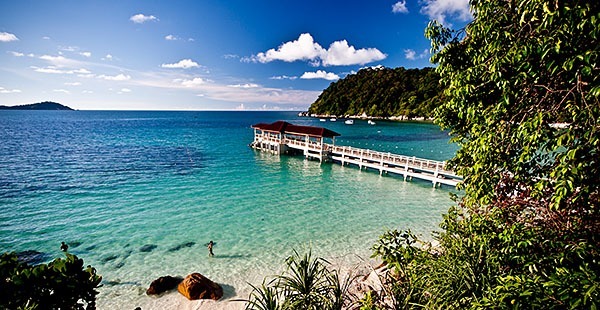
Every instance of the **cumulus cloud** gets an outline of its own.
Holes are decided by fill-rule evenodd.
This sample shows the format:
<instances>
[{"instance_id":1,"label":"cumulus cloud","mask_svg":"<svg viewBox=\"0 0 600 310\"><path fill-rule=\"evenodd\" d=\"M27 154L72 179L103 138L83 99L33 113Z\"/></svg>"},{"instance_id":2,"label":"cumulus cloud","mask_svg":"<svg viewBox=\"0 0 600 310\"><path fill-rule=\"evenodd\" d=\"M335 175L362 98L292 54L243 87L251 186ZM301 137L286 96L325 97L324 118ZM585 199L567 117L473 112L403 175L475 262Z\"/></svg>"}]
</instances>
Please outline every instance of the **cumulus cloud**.
<instances>
[{"instance_id":1,"label":"cumulus cloud","mask_svg":"<svg viewBox=\"0 0 600 310\"><path fill-rule=\"evenodd\" d=\"M192 68L199 67L199 64L195 62L190 59L183 59L176 63L168 64L162 64L161 67L164 68L176 68L187 69Z\"/></svg>"},{"instance_id":2,"label":"cumulus cloud","mask_svg":"<svg viewBox=\"0 0 600 310\"><path fill-rule=\"evenodd\" d=\"M315 42L312 36L308 33L302 33L297 40L287 42L281 45L276 49L269 49L268 51L259 53L249 59L243 60L265 63L278 60L288 62L299 61L307 61L316 66L321 65L326 66L364 64L386 58L386 55L375 48L356 49L345 40L333 42L328 49L324 49L319 43Z\"/></svg>"},{"instance_id":3,"label":"cumulus cloud","mask_svg":"<svg viewBox=\"0 0 600 310\"><path fill-rule=\"evenodd\" d=\"M189 87L195 87L206 83L206 80L202 78L197 77L190 80L186 80L180 81L182 86ZM178 82L177 80L176 82Z\"/></svg>"},{"instance_id":4,"label":"cumulus cloud","mask_svg":"<svg viewBox=\"0 0 600 310\"><path fill-rule=\"evenodd\" d=\"M53 92L58 92L68 94L72 93L68 90L64 89L54 89Z\"/></svg>"},{"instance_id":5,"label":"cumulus cloud","mask_svg":"<svg viewBox=\"0 0 600 310\"><path fill-rule=\"evenodd\" d=\"M149 16L142 14L137 14L130 17L130 21L140 24L143 23L150 21L158 21L158 18L153 15L149 15Z\"/></svg>"},{"instance_id":6,"label":"cumulus cloud","mask_svg":"<svg viewBox=\"0 0 600 310\"><path fill-rule=\"evenodd\" d=\"M122 74L119 74L115 76L103 75L99 75L98 78L101 79L112 81L123 81L130 80L131 78L131 76Z\"/></svg>"},{"instance_id":7,"label":"cumulus cloud","mask_svg":"<svg viewBox=\"0 0 600 310\"><path fill-rule=\"evenodd\" d=\"M92 56L92 53L90 52L81 52L80 55L81 55L88 58Z\"/></svg>"},{"instance_id":8,"label":"cumulus cloud","mask_svg":"<svg viewBox=\"0 0 600 310\"><path fill-rule=\"evenodd\" d=\"M356 50L353 46L349 46L346 40L338 41L332 43L327 51L326 56L322 61L324 66L337 65L351 65L358 64L363 65L375 61L381 60L386 58L386 55L375 48L360 49Z\"/></svg>"},{"instance_id":9,"label":"cumulus cloud","mask_svg":"<svg viewBox=\"0 0 600 310\"><path fill-rule=\"evenodd\" d=\"M122 88L119 93L128 93L132 91L131 89L126 88Z\"/></svg>"},{"instance_id":10,"label":"cumulus cloud","mask_svg":"<svg viewBox=\"0 0 600 310\"><path fill-rule=\"evenodd\" d=\"M276 49L270 49L266 52L257 54L256 59L258 62L265 63L278 60L289 62L300 60L314 60L320 57L324 53L324 49L319 44L314 41L313 37L308 32L300 35L298 39L293 41L287 42L281 45Z\"/></svg>"},{"instance_id":11,"label":"cumulus cloud","mask_svg":"<svg viewBox=\"0 0 600 310\"><path fill-rule=\"evenodd\" d=\"M447 22L447 18L451 17L456 18L462 21L466 21L472 19L472 16L469 7L469 0L422 0L422 6L420 12L425 15L427 15L431 20L436 20L442 24L450 26L451 24Z\"/></svg>"},{"instance_id":12,"label":"cumulus cloud","mask_svg":"<svg viewBox=\"0 0 600 310\"><path fill-rule=\"evenodd\" d=\"M0 94L5 94L16 93L20 93L21 91L22 90L16 89L5 89L4 87L0 87Z\"/></svg>"},{"instance_id":13,"label":"cumulus cloud","mask_svg":"<svg viewBox=\"0 0 600 310\"><path fill-rule=\"evenodd\" d=\"M82 84L79 82L67 82L65 83L64 84L64 85L71 86L79 86Z\"/></svg>"},{"instance_id":14,"label":"cumulus cloud","mask_svg":"<svg viewBox=\"0 0 600 310\"><path fill-rule=\"evenodd\" d=\"M304 79L318 79L333 80L337 80L341 78L336 74L330 72L322 71L324 70L319 70L315 72L306 72L299 78Z\"/></svg>"},{"instance_id":15,"label":"cumulus cloud","mask_svg":"<svg viewBox=\"0 0 600 310\"><path fill-rule=\"evenodd\" d=\"M417 54L417 52L411 49L406 49L404 50L405 54L405 57L406 59L411 60L423 59L429 56L429 51L428 49L422 50L424 51L419 54Z\"/></svg>"},{"instance_id":16,"label":"cumulus cloud","mask_svg":"<svg viewBox=\"0 0 600 310\"><path fill-rule=\"evenodd\" d=\"M18 41L19 39L14 34L6 32L0 32L0 42L5 42Z\"/></svg>"},{"instance_id":17,"label":"cumulus cloud","mask_svg":"<svg viewBox=\"0 0 600 310\"><path fill-rule=\"evenodd\" d=\"M103 59L102 57L102 60L106 60L111 61L113 60L113 56L111 54L107 54Z\"/></svg>"},{"instance_id":18,"label":"cumulus cloud","mask_svg":"<svg viewBox=\"0 0 600 310\"><path fill-rule=\"evenodd\" d=\"M409 12L406 6L406 1L399 1L392 6L392 12L395 13L407 13Z\"/></svg>"},{"instance_id":19,"label":"cumulus cloud","mask_svg":"<svg viewBox=\"0 0 600 310\"><path fill-rule=\"evenodd\" d=\"M25 56L25 54L20 52L10 51L9 54L10 52L13 56L17 57L21 57Z\"/></svg>"},{"instance_id":20,"label":"cumulus cloud","mask_svg":"<svg viewBox=\"0 0 600 310\"><path fill-rule=\"evenodd\" d=\"M178 37L175 36L171 34L170 34L166 36L165 35L165 40L171 41L175 41L178 40Z\"/></svg>"}]
</instances>

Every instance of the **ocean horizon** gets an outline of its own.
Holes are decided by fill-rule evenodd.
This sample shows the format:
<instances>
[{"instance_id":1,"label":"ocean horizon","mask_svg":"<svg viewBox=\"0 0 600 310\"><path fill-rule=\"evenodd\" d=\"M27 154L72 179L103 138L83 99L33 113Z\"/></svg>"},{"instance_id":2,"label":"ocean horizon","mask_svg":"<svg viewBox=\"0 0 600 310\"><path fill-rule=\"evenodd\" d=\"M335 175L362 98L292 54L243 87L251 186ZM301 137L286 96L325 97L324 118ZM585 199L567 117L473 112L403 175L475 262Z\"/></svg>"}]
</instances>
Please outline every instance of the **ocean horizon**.
<instances>
[{"instance_id":1,"label":"ocean horizon","mask_svg":"<svg viewBox=\"0 0 600 310\"><path fill-rule=\"evenodd\" d=\"M96 268L104 280L97 301L97 309L161 309L165 308L198 309L240 307L233 300L247 297L251 287L282 270L285 258L295 250L311 250L314 255L347 265L370 261L371 245L388 229L410 230L428 240L453 202L448 194L456 190L446 187L434 189L429 181L405 182L400 176L384 175L350 166L307 160L300 156L280 156L254 150L249 147L253 139L251 125L281 120L300 125L325 127L341 134L335 144L437 160L449 160L456 151L447 134L434 124L418 122L395 122L378 120L375 127L357 119L353 125L297 116L298 112L246 111L77 111L1 111L0 177L0 249L4 252L36 251L44 262L63 256L59 248L62 241L70 245L69 251ZM201 273L224 287L225 295L222 301L189 301L176 292L157 297L144 294L151 281L164 275L183 276L194 272ZM205 243L215 241L214 257L209 257Z\"/></svg>"}]
</instances>

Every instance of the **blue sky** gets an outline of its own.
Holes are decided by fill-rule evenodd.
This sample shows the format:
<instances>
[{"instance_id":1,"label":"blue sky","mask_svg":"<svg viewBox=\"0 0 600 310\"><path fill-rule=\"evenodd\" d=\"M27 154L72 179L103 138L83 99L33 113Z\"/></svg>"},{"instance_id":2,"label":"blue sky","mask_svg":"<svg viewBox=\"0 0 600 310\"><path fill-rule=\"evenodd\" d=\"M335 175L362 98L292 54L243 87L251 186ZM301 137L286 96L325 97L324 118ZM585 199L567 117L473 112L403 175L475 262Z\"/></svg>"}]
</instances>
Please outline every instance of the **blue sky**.
<instances>
[{"instance_id":1,"label":"blue sky","mask_svg":"<svg viewBox=\"0 0 600 310\"><path fill-rule=\"evenodd\" d=\"M375 66L417 68L429 66L429 43L423 34L427 24L432 18L455 27L464 25L470 18L467 0L461 0L281 1L219 1L215 0L189 1L84 1L80 0L46 1L1 1L0 18L0 105L18 105L50 100L83 110L305 110L330 83L366 67Z\"/></svg>"}]
</instances>

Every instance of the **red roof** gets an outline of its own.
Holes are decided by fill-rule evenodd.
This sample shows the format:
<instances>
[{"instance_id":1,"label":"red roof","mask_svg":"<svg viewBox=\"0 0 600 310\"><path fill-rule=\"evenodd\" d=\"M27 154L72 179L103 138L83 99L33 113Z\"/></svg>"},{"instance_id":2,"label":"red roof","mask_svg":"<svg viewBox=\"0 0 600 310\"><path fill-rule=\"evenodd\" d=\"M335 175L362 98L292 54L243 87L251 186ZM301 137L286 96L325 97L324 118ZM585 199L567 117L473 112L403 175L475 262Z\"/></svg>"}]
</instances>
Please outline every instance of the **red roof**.
<instances>
[{"instance_id":1,"label":"red roof","mask_svg":"<svg viewBox=\"0 0 600 310\"><path fill-rule=\"evenodd\" d=\"M261 123L250 126L253 128L258 129L265 131L284 133L303 135L307 135L315 137L321 137L332 138L335 136L340 136L340 134L325 128L320 127L306 126L294 125L290 123L282 121L278 121L270 124Z\"/></svg>"}]
</instances>

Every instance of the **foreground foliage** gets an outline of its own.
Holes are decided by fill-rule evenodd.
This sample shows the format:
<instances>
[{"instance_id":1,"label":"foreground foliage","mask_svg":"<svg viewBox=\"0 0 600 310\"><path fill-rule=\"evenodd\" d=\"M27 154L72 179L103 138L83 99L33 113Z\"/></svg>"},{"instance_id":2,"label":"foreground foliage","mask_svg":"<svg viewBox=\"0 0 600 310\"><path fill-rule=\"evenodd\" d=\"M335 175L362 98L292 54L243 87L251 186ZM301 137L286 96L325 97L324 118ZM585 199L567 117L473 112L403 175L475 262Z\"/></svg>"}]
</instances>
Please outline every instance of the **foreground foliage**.
<instances>
[{"instance_id":1,"label":"foreground foliage","mask_svg":"<svg viewBox=\"0 0 600 310\"><path fill-rule=\"evenodd\" d=\"M88 265L84 270L84 262L76 256L67 253L65 259L58 258L47 264L32 266L20 261L15 253L4 253L0 258L0 309L95 309L96 288L98 288L101 281L101 276L97 275L95 269Z\"/></svg>"},{"instance_id":2,"label":"foreground foliage","mask_svg":"<svg viewBox=\"0 0 600 310\"><path fill-rule=\"evenodd\" d=\"M312 114L329 115L360 115L364 113L370 116L383 117L395 116L418 117L428 117L433 116L434 108L442 102L443 90L439 85L439 76L433 68L413 69L397 68L393 69L380 67L361 69L358 73L349 75L343 79L333 83L320 94L318 98L310 107L308 112Z\"/></svg>"},{"instance_id":3,"label":"foreground foliage","mask_svg":"<svg viewBox=\"0 0 600 310\"><path fill-rule=\"evenodd\" d=\"M310 310L335 310L344 309L351 301L348 291L351 282L351 278L340 279L337 271L327 269L329 263L321 258L313 258L311 252L301 255L297 251L286 260L287 270L284 274L275 277L269 282L253 288L246 305L246 309L261 310L303 309Z\"/></svg>"},{"instance_id":4,"label":"foreground foliage","mask_svg":"<svg viewBox=\"0 0 600 310\"><path fill-rule=\"evenodd\" d=\"M464 30L452 31L433 21L425 32L431 41L442 83L447 86L446 103L437 110L437 121L443 127L450 130L454 141L461 147L450 164L464 179L465 194L444 218L437 240L439 245L422 244L408 232L388 231L374 247L375 254L395 268L397 277L392 285L394 303L400 308L535 308L554 309L597 308L600 300L600 198L600 68L598 64L600 53L600 1L501 0L483 1L471 0L474 19Z\"/></svg>"}]
</instances>

